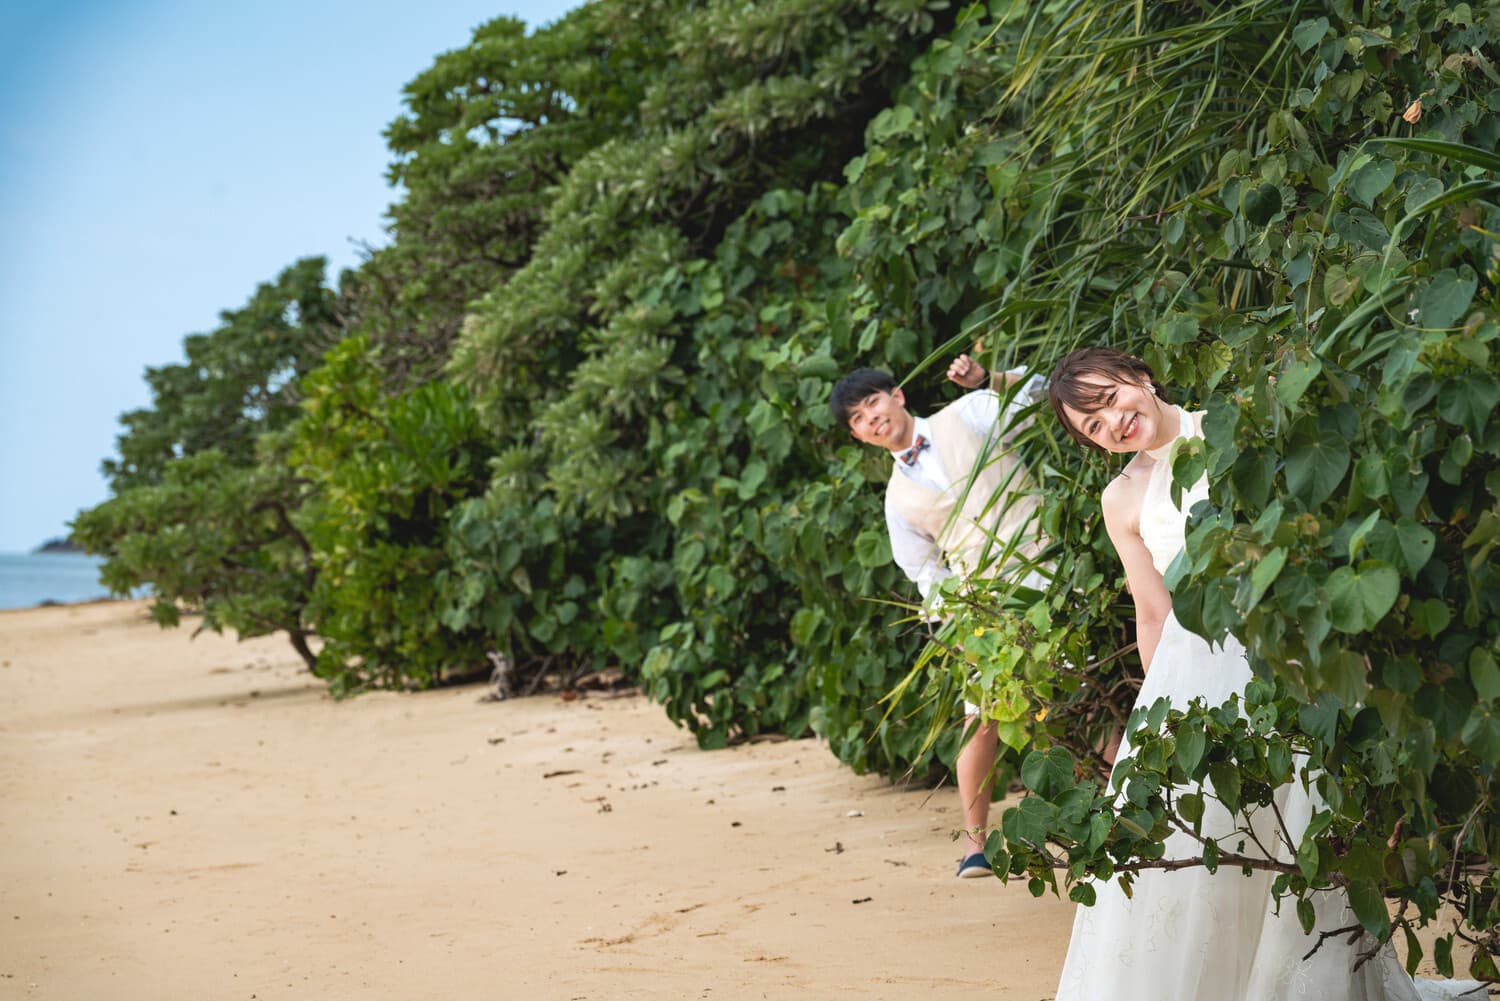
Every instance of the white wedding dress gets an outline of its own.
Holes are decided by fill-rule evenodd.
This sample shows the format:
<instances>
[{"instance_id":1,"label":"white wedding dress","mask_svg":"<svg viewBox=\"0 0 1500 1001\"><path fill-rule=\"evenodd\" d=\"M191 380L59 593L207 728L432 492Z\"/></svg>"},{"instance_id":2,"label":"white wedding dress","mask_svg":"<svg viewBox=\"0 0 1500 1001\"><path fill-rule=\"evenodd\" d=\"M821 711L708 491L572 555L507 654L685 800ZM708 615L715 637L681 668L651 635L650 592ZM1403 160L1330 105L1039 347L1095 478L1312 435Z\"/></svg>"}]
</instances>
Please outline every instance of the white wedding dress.
<instances>
[{"instance_id":1,"label":"white wedding dress","mask_svg":"<svg viewBox=\"0 0 1500 1001\"><path fill-rule=\"evenodd\" d=\"M1258 871L1247 878L1237 866L1223 866L1213 875L1200 866L1176 871L1148 870L1137 873L1129 899L1115 881L1095 883L1096 904L1078 907L1056 1001L1282 1001L1305 998L1320 1001L1435 1001L1460 997L1481 985L1474 982L1411 981L1389 944L1356 971L1355 964L1372 942L1366 937L1350 945L1346 937L1328 938L1309 960L1302 959L1317 940L1303 933L1292 898L1285 899L1277 915L1271 888L1274 874ZM1135 705L1146 708L1164 696L1179 710L1196 698L1217 707L1243 691L1252 675L1242 646L1231 637L1220 648L1187 631L1170 614ZM1170 445L1149 453L1157 461L1149 473L1140 515L1140 531L1158 572L1163 573L1184 544L1185 513L1208 494L1206 480L1183 492L1180 507L1171 503ZM1255 843L1237 832L1233 817L1215 800L1207 799L1202 829L1228 851L1259 855ZM1278 790L1277 801L1295 844L1311 817L1314 799L1296 781ZM1331 930L1356 923L1341 893L1316 894L1317 930ZM1166 839L1166 858L1195 858L1202 854L1197 840L1178 831ZM1192 416L1175 407L1180 417L1180 437L1200 435ZM1131 754L1128 738L1119 750L1119 761ZM1260 842L1273 846L1269 822ZM1482 990L1467 997L1485 998Z\"/></svg>"}]
</instances>

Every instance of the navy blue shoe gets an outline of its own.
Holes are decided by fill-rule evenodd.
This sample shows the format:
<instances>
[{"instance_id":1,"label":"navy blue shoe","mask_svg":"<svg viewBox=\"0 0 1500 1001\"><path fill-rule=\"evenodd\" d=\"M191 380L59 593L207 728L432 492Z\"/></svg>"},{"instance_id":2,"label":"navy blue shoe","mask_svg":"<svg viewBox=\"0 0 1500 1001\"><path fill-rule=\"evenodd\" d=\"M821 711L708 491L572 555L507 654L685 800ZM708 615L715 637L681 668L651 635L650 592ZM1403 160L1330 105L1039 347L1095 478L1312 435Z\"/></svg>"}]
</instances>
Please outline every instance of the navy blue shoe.
<instances>
[{"instance_id":1,"label":"navy blue shoe","mask_svg":"<svg viewBox=\"0 0 1500 1001\"><path fill-rule=\"evenodd\" d=\"M979 878L993 875L993 870L982 852L975 852L965 857L961 862L956 874L958 878Z\"/></svg>"}]
</instances>

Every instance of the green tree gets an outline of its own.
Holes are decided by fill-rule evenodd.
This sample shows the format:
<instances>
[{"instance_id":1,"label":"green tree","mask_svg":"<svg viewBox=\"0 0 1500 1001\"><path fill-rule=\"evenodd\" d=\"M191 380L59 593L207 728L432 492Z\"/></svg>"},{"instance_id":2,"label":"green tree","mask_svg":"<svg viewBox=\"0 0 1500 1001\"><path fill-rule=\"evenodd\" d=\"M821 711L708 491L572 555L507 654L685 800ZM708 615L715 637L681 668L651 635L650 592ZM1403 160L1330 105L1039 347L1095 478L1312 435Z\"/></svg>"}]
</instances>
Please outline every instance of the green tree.
<instances>
[{"instance_id":1,"label":"green tree","mask_svg":"<svg viewBox=\"0 0 1500 1001\"><path fill-rule=\"evenodd\" d=\"M185 362L147 369L145 376L152 393L152 405L123 414L124 431L117 439L118 459L105 459L102 468L115 491L160 481L172 461L212 448L220 450L233 465L247 466L254 463L256 436L286 426L296 415L297 381L318 363L323 353L341 334L336 296L325 285L326 261L309 257L284 270L273 282L260 285L243 308L223 311L221 325L211 333L190 335L184 339Z\"/></svg>"},{"instance_id":2,"label":"green tree","mask_svg":"<svg viewBox=\"0 0 1500 1001\"><path fill-rule=\"evenodd\" d=\"M552 192L582 155L620 131L634 114L646 78L636 67L652 59L653 26L646 22L630 32L610 31L608 5L588 4L529 34L521 20L504 16L480 26L467 46L441 55L404 88L404 111L385 131L393 159L387 177L404 194L390 209L391 244L377 251L344 283L351 322L381 348L389 380L399 385L420 384L440 375L470 303L503 283L530 260Z\"/></svg>"},{"instance_id":3,"label":"green tree","mask_svg":"<svg viewBox=\"0 0 1500 1001\"><path fill-rule=\"evenodd\" d=\"M446 382L432 382L391 396L384 388L382 356L357 334L330 351L323 366L303 379L303 416L290 430L289 467L308 489L293 520L309 544L316 573L306 612L324 641L315 667L339 695L365 687L423 687L484 668L484 633L474 629L445 629L440 617L450 579L443 549L450 508L482 487L489 448L465 392Z\"/></svg>"},{"instance_id":4,"label":"green tree","mask_svg":"<svg viewBox=\"0 0 1500 1001\"><path fill-rule=\"evenodd\" d=\"M314 258L299 262L259 289L242 309L222 313L224 323L212 333L192 335L184 341L187 362L148 370L153 405L123 415L118 458L103 464L115 495L78 516L73 525L74 537L89 551L107 556L101 579L117 594L149 586L154 599L153 614L162 625L176 625L183 610L202 613L204 629L231 628L248 637L284 630L303 661L314 664L306 606L315 576L309 544L292 520L304 497L305 483L288 472L284 430L296 416L300 379L339 335L335 294L324 285L324 261Z\"/></svg>"},{"instance_id":5,"label":"green tree","mask_svg":"<svg viewBox=\"0 0 1500 1001\"><path fill-rule=\"evenodd\" d=\"M816 258L828 255L836 216L822 188L863 143L863 127L905 75L908 60L949 24L946 5L787 3L761 5L632 3L600 4L602 25L631 12L651 12L664 26L656 64L640 67L646 86L634 119L578 161L556 190L530 262L476 306L457 345L450 373L472 391L506 458L504 477L526 464L573 538L595 545L596 574L556 578L542 586L587 587L586 604L606 612L602 630L580 622L565 633L577 657L598 656L596 640L646 673L652 691L708 745L771 727L799 731L810 719L812 696L788 629L798 585L748 537L757 509L822 469L810 448L791 436L769 457L759 456L750 417L783 421L760 397L791 391L800 410L826 390L826 368L803 381L794 374L801 347L774 354L815 299L788 309L785 296L837 295ZM515 603L514 562L459 551L471 583L454 621L513 620L489 609ZM504 491L493 488L474 509L506 524ZM494 544L473 513L458 518L486 549ZM539 494L526 491L509 502L532 507ZM791 378L763 376L770 358ZM779 321L760 316L762 310L788 313ZM791 484L772 478L782 467Z\"/></svg>"}]
</instances>

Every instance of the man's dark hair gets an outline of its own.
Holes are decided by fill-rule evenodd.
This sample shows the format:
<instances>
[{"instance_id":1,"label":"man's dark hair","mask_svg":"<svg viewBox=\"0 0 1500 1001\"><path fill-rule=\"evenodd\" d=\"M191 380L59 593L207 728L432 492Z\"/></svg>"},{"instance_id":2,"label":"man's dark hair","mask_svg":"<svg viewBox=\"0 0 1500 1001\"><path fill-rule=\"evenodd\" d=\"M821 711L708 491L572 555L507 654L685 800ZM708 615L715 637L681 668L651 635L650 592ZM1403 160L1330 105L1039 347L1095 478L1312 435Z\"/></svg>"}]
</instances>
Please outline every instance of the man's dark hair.
<instances>
[{"instance_id":1,"label":"man's dark hair","mask_svg":"<svg viewBox=\"0 0 1500 1001\"><path fill-rule=\"evenodd\" d=\"M848 373L834 386L830 396L829 405L834 418L840 425L847 426L853 409L868 397L879 392L890 392L898 387L892 375L882 370L867 368L860 368Z\"/></svg>"}]
</instances>

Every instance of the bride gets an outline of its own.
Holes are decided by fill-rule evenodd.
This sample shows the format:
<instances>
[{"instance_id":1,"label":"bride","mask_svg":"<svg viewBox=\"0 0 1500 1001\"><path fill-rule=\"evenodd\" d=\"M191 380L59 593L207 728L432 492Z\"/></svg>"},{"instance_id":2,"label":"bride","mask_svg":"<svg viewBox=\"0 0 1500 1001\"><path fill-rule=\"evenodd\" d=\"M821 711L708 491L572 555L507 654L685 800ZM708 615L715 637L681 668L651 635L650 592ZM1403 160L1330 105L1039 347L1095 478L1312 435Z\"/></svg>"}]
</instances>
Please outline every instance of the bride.
<instances>
[{"instance_id":1,"label":"bride","mask_svg":"<svg viewBox=\"0 0 1500 1001\"><path fill-rule=\"evenodd\" d=\"M1369 962L1358 963L1371 947L1369 938L1328 937L1310 958L1304 958L1317 940L1304 933L1289 900L1276 913L1271 873L1194 867L1175 871L1148 870L1137 873L1130 898L1114 882L1096 884L1097 903L1077 911L1056 1001L1271 1001L1306 997L1324 1001L1408 1001L1485 996L1478 982L1412 982L1388 943ZM1148 707L1164 696L1179 710L1196 698L1218 707L1243 690L1252 677L1244 650L1232 637L1219 647L1186 630L1174 618L1163 574L1183 545L1186 513L1208 494L1206 478L1182 493L1180 505L1172 503L1170 451L1180 438L1201 437L1201 415L1164 402L1146 363L1110 347L1076 350L1059 363L1049 382L1050 402L1066 430L1085 447L1133 456L1100 496L1106 529L1120 556L1137 612L1137 641L1146 675L1135 704ZM1295 843L1315 808L1311 796L1296 781L1278 790L1278 806ZM1342 893L1316 893L1317 932L1355 924ZM1235 819L1211 799L1202 823L1203 834L1221 839L1235 834ZM1166 839L1166 858L1197 858L1202 848L1191 835L1177 831ZM1122 760L1131 754L1128 736L1118 752Z\"/></svg>"}]
</instances>

